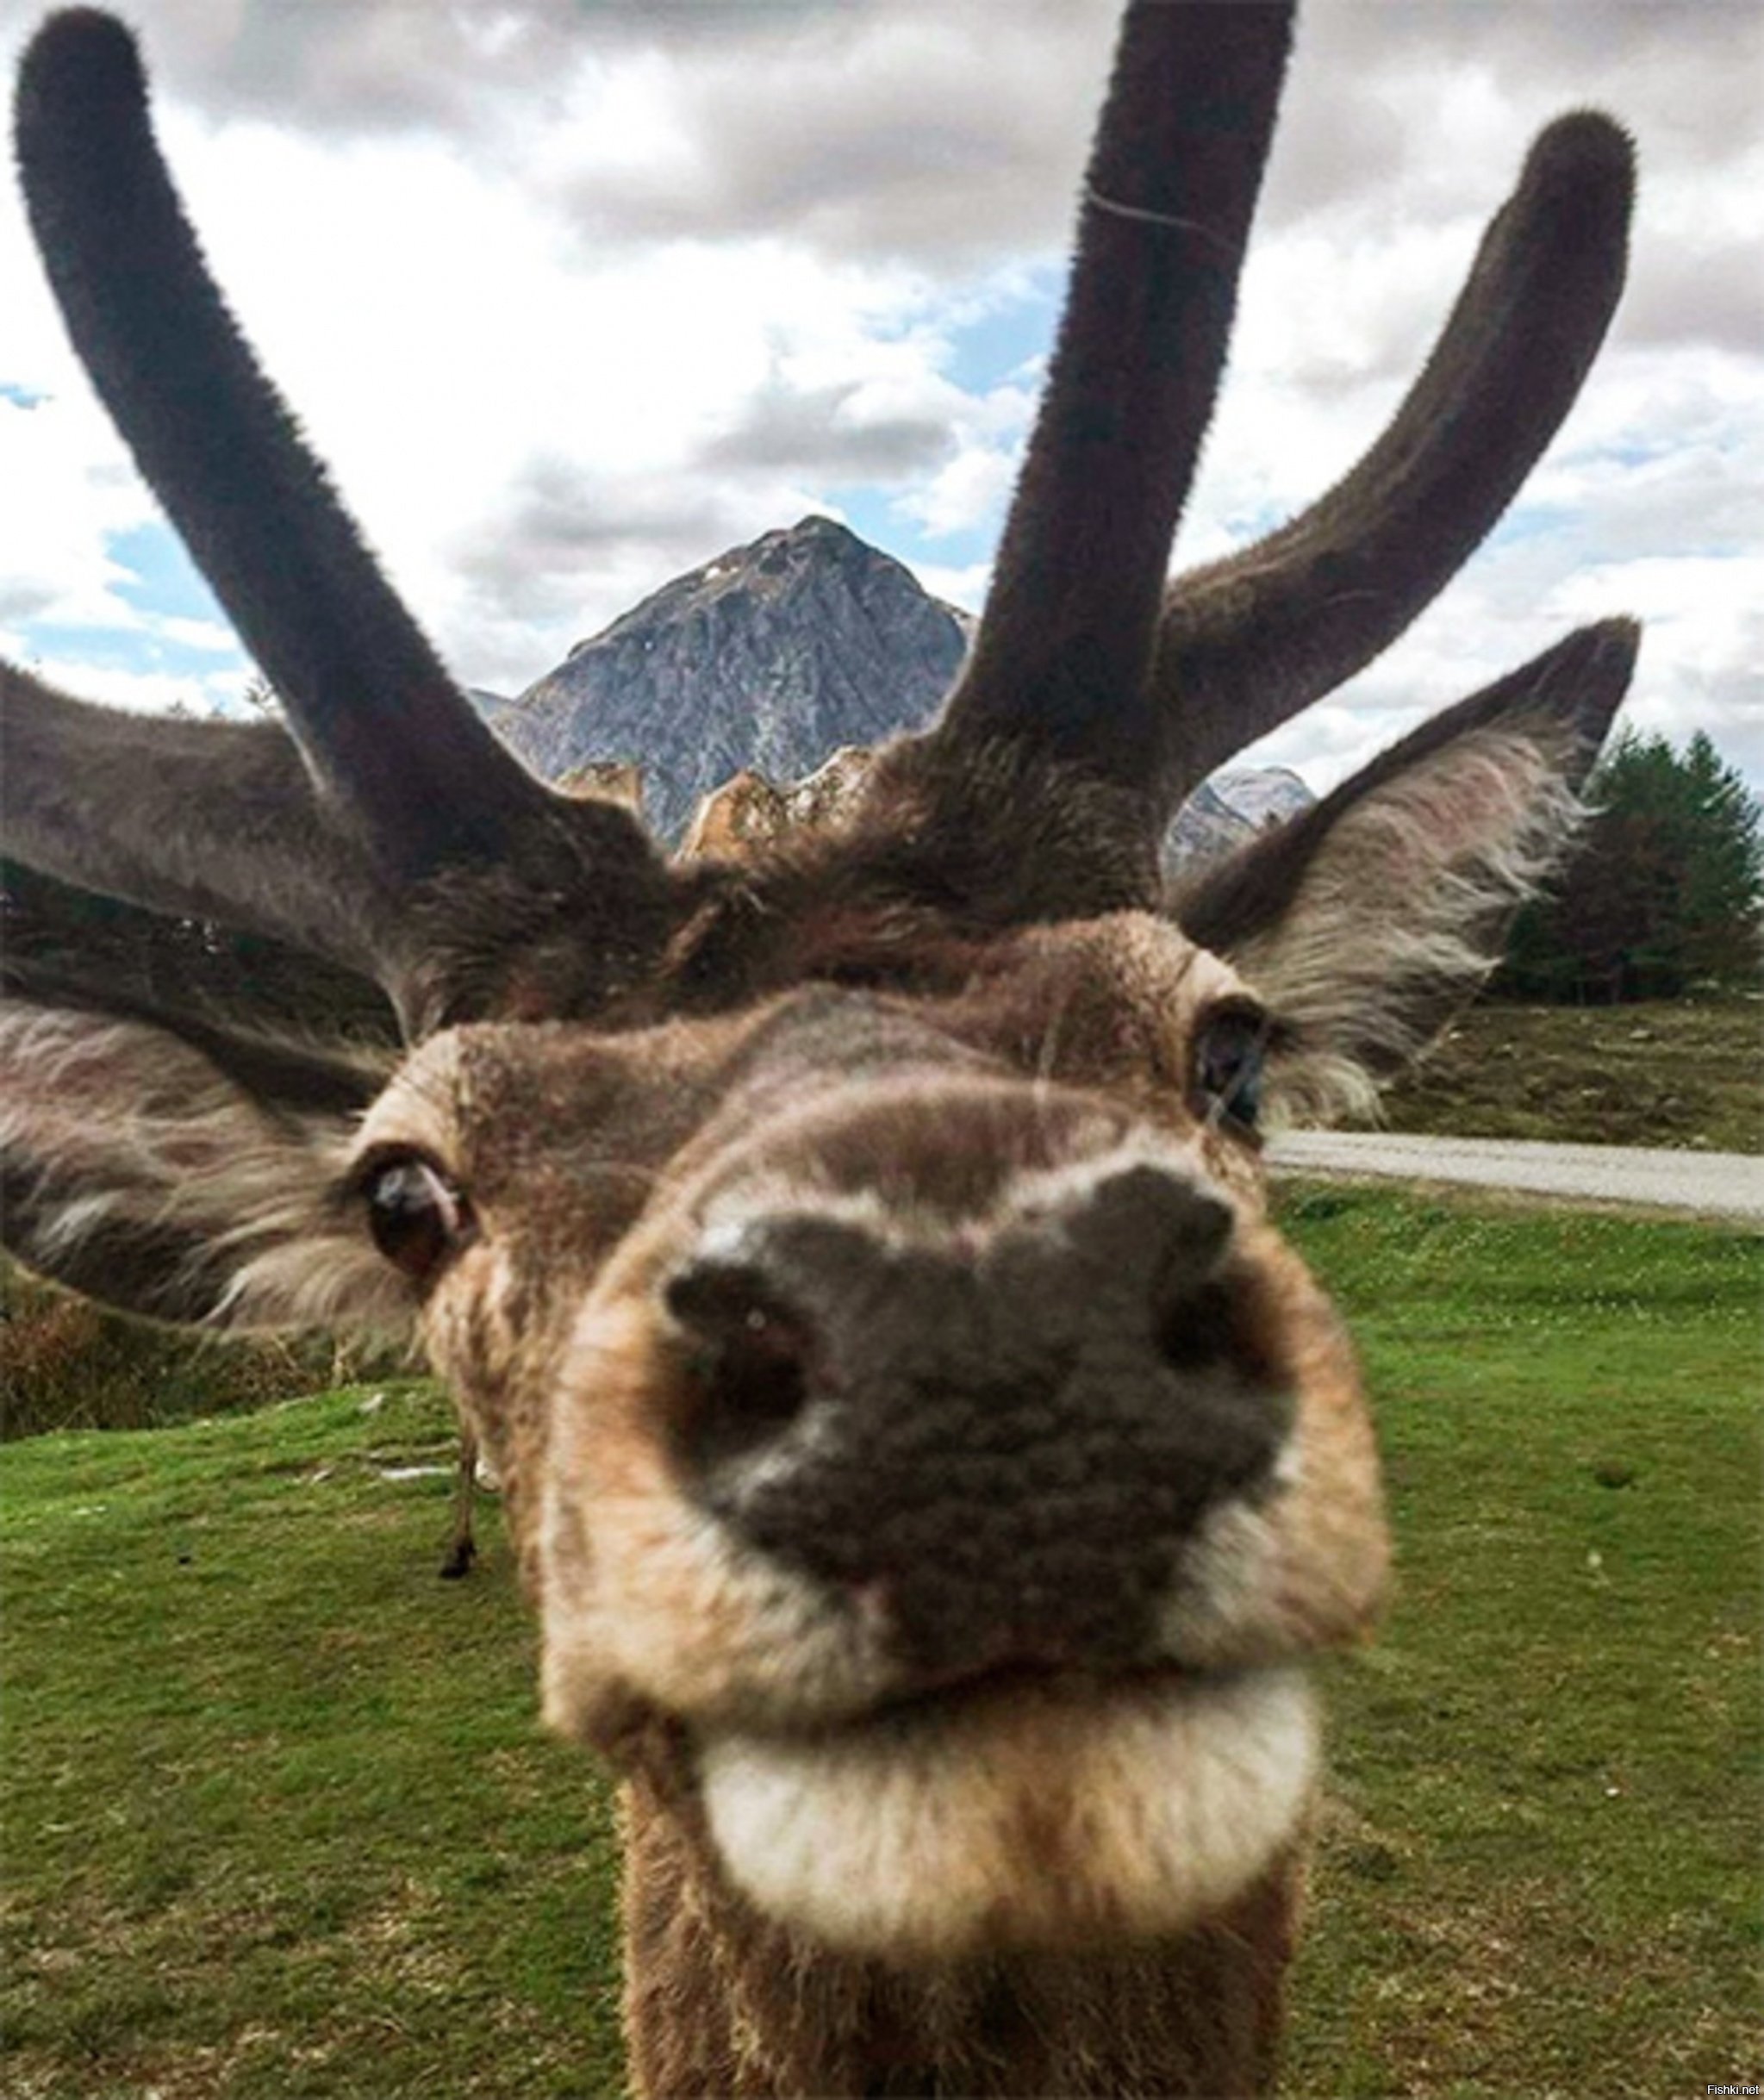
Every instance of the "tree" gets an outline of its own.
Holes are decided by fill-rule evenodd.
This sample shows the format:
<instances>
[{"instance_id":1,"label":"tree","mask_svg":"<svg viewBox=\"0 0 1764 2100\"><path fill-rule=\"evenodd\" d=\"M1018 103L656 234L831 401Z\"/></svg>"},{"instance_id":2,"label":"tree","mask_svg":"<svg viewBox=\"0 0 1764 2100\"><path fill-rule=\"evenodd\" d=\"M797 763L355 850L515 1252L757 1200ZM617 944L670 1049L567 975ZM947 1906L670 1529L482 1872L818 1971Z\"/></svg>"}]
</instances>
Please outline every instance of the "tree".
<instances>
[{"instance_id":1,"label":"tree","mask_svg":"<svg viewBox=\"0 0 1764 2100\"><path fill-rule=\"evenodd\" d=\"M1624 734L1595 771L1586 794L1593 811L1579 851L1552 892L1526 907L1517 922L1496 989L1511 995L1593 1003L1674 996L1705 987L1757 987L1761 982L1761 935L1764 933L1764 829L1758 804L1735 769L1723 763L1707 734L1697 732L1681 758L1664 737Z\"/></svg>"},{"instance_id":2,"label":"tree","mask_svg":"<svg viewBox=\"0 0 1764 2100\"><path fill-rule=\"evenodd\" d=\"M1710 738L1700 730L1692 738L1685 759L1698 818L1692 854L1686 865L1681 916L1685 925L1685 956L1692 977L1756 983L1760 970L1760 942L1764 925L1760 892L1764 890L1764 826L1759 805L1735 770L1723 763Z\"/></svg>"}]
</instances>

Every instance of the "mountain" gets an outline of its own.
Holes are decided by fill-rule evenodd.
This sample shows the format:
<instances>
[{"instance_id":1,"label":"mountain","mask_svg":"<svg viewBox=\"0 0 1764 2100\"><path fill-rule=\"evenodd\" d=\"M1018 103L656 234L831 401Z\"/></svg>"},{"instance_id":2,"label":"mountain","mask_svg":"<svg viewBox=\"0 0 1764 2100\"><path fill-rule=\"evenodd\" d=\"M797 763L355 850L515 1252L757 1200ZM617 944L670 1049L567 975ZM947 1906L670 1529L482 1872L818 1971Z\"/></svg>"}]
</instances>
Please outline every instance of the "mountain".
<instances>
[{"instance_id":1,"label":"mountain","mask_svg":"<svg viewBox=\"0 0 1764 2100\"><path fill-rule=\"evenodd\" d=\"M810 516L789 530L774 531L674 580L599 633L573 647L564 663L489 714L494 726L537 769L553 778L594 761L642 758L645 818L670 842L678 839L700 798L745 767L784 782L813 771L841 746L870 745L925 721L950 685L964 652L971 619L926 594L906 569L828 518Z\"/></svg>"},{"instance_id":2,"label":"mountain","mask_svg":"<svg viewBox=\"0 0 1764 2100\"><path fill-rule=\"evenodd\" d=\"M728 551L674 580L570 652L564 661L512 699L475 689L471 695L491 726L541 773L560 783L636 799L641 763L641 807L649 824L671 844L678 844L702 798L727 787L695 844L725 851L792 824L827 820L862 781L866 748L926 721L954 680L975 623L971 616L927 595L907 569L831 520L814 515ZM1225 769L1199 788L1173 824L1163 854L1169 869L1212 857L1308 804L1312 796L1298 776L1281 769Z\"/></svg>"},{"instance_id":3,"label":"mountain","mask_svg":"<svg viewBox=\"0 0 1764 2100\"><path fill-rule=\"evenodd\" d=\"M1315 801L1311 790L1297 775L1284 768L1225 768L1199 786L1178 813L1165 837L1162 857L1166 873L1173 874L1219 856L1270 826L1283 822Z\"/></svg>"}]
</instances>

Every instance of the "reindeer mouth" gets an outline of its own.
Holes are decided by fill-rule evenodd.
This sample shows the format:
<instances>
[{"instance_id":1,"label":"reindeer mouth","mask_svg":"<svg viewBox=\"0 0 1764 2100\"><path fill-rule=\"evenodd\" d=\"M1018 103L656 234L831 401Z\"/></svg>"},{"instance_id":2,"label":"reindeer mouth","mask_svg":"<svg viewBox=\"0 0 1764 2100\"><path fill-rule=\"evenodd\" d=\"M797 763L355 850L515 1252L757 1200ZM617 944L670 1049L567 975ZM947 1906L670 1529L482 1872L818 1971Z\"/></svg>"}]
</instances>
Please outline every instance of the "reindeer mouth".
<instances>
[{"instance_id":1,"label":"reindeer mouth","mask_svg":"<svg viewBox=\"0 0 1764 2100\"><path fill-rule=\"evenodd\" d=\"M1313 1699L1303 1671L1292 1666L1197 1671L1173 1664L1114 1672L1013 1664L915 1692L823 1729L783 1734L721 1732L700 1742L697 1763L711 1834L732 1881L767 1916L846 1952L910 1965L1005 1949L1131 1942L1183 1932L1231 1904L1300 1829L1316 1763Z\"/></svg>"},{"instance_id":2,"label":"reindeer mouth","mask_svg":"<svg viewBox=\"0 0 1764 2100\"><path fill-rule=\"evenodd\" d=\"M1187 1688L1192 1690L1244 1674L1240 1669L1202 1669L1169 1660L1113 1667L1063 1658L1014 1657L977 1667L950 1668L909 1689L882 1698L869 1711L841 1722L829 1734L867 1726L907 1728L938 1725L942 1718L978 1704L1012 1711L1039 1701L1088 1703L1099 1711L1117 1698L1132 1699Z\"/></svg>"},{"instance_id":3,"label":"reindeer mouth","mask_svg":"<svg viewBox=\"0 0 1764 2100\"><path fill-rule=\"evenodd\" d=\"M1213 1696L1228 1700L1244 1685L1267 1675L1298 1673L1305 1659L1295 1656L1205 1665L1165 1658L1118 1664L1014 1654L994 1662L944 1668L853 1708L845 1707L822 1718L722 1719L699 1727L700 1740L708 1745L725 1739L777 1745L807 1755L820 1748L837 1755L850 1743L874 1737L880 1742L911 1742L979 1724L1007 1735L1027 1717L1040 1711L1081 1714L1102 1729L1119 1713L1146 1713L1174 1701L1193 1710Z\"/></svg>"}]
</instances>

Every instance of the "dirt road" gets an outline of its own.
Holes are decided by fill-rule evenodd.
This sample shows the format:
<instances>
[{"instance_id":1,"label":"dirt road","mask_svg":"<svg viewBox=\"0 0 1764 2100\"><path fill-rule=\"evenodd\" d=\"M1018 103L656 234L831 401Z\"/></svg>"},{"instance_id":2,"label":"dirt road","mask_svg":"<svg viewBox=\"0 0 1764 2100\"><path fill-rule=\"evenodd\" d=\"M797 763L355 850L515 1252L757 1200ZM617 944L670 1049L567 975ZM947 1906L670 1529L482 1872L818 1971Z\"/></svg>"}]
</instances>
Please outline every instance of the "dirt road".
<instances>
[{"instance_id":1,"label":"dirt road","mask_svg":"<svg viewBox=\"0 0 1764 2100\"><path fill-rule=\"evenodd\" d=\"M1465 1184L1520 1192L1657 1207L1764 1224L1764 1157L1735 1154L1395 1134L1301 1131L1287 1133L1271 1141L1268 1156L1275 1171L1352 1175Z\"/></svg>"}]
</instances>

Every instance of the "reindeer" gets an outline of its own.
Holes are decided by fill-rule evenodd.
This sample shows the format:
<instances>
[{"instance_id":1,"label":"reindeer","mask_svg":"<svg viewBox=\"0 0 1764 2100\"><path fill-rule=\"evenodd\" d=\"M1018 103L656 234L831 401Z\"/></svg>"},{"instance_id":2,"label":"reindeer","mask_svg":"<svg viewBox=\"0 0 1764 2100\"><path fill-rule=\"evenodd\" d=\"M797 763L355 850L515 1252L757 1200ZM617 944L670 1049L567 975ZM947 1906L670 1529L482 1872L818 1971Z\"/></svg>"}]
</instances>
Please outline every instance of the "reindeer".
<instances>
[{"instance_id":1,"label":"reindeer","mask_svg":"<svg viewBox=\"0 0 1764 2100\"><path fill-rule=\"evenodd\" d=\"M1574 399L1620 290L1632 174L1625 137L1602 115L1571 114L1539 137L1418 383L1368 454L1313 507L1237 558L1166 583L1169 545L1216 389L1291 32L1284 5L1129 6L1082 200L1068 307L975 644L934 726L882 751L846 819L732 862L666 863L627 808L552 792L494 741L388 587L220 302L153 143L136 49L115 22L83 10L50 19L22 63L17 143L36 238L80 354L153 488L286 707L286 726L111 714L7 674L9 851L85 888L276 935L383 985L408 1044L395 1068L171 1009L115 1011L100 987L20 983L5 1032L7 1236L39 1272L147 1317L230 1328L341 1321L417 1333L502 1473L521 1573L541 1624L545 1720L612 1761L624 1785L627 2039L643 2094L1250 2093L1271 2081L1318 1773L1311 1659L1367 1636L1386 1586L1387 1549L1372 1426L1338 1317L1265 1216L1259 1127L1360 1102L1487 970L1508 913L1563 850L1581 780L1631 672L1634 626L1595 624L1427 723L1295 820L1166 895L1155 850L1168 815L1207 770L1374 658L1484 537Z\"/></svg>"}]
</instances>

